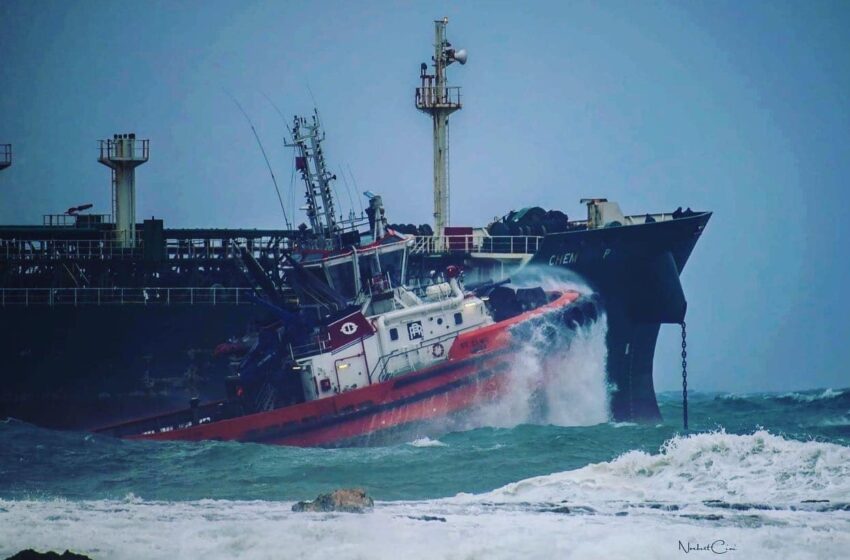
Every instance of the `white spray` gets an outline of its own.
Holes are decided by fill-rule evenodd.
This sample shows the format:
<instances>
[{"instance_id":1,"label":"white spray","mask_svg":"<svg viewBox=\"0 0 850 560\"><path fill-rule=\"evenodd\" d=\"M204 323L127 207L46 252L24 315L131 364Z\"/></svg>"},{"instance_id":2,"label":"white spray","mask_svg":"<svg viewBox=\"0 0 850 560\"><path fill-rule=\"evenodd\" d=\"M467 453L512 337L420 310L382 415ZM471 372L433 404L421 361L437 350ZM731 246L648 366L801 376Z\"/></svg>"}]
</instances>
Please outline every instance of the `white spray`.
<instances>
[{"instance_id":1,"label":"white spray","mask_svg":"<svg viewBox=\"0 0 850 560\"><path fill-rule=\"evenodd\" d=\"M543 324L536 327L514 356L507 391L499 401L486 404L467 418L466 428L485 426L510 427L526 423L578 426L599 424L609 420L609 392L605 368L607 356L606 336L607 324L605 315L601 313L596 321L574 328L558 325L558 332L553 332L553 324ZM580 277L567 270L536 267L524 270L521 277L513 279L512 285L516 287L542 287L546 290L575 290L585 295L592 294L592 290Z\"/></svg>"}]
</instances>

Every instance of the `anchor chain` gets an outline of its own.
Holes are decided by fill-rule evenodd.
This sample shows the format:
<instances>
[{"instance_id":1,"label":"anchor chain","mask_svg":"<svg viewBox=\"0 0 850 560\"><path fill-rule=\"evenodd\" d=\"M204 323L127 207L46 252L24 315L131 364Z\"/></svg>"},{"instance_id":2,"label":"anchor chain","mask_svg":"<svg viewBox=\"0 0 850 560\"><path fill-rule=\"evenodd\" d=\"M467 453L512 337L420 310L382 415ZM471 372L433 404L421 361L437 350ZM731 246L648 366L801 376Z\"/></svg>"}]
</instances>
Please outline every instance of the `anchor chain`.
<instances>
[{"instance_id":1,"label":"anchor chain","mask_svg":"<svg viewBox=\"0 0 850 560\"><path fill-rule=\"evenodd\" d=\"M684 430L688 431L688 402L687 379L687 338L686 324L683 320L681 324L681 336L682 340L681 345L682 350L681 354L682 362L682 388L683 410L683 418Z\"/></svg>"}]
</instances>

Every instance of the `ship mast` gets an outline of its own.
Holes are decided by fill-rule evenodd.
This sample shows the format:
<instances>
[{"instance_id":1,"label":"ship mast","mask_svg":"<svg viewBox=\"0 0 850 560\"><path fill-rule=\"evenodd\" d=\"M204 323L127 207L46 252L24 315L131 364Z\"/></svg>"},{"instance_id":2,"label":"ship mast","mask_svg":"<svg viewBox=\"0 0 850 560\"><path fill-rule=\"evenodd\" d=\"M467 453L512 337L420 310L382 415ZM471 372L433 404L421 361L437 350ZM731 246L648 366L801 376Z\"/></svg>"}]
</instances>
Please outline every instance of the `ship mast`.
<instances>
[{"instance_id":1,"label":"ship mast","mask_svg":"<svg viewBox=\"0 0 850 560\"><path fill-rule=\"evenodd\" d=\"M420 68L421 86L416 88L415 101L417 109L431 116L433 123L433 169L434 191L434 225L435 235L440 236L450 221L449 208L449 171L448 167L449 157L448 131L450 114L462 108L460 96L460 87L451 87L447 86L446 67L454 62L466 64L467 54L464 49L455 50L446 38L446 29L448 17L435 21L435 37L433 62L434 74L428 74L428 65L423 62Z\"/></svg>"},{"instance_id":2,"label":"ship mast","mask_svg":"<svg viewBox=\"0 0 850 560\"><path fill-rule=\"evenodd\" d=\"M336 175L330 173L327 169L321 145L325 137L321 129L318 113L315 109L314 113L309 120L303 117L294 116L292 131L292 143L286 143L286 147L293 147L297 150L295 164L306 186L306 211L312 229L321 248L333 249L340 227L335 216L334 202L331 187L331 181L336 179Z\"/></svg>"}]
</instances>

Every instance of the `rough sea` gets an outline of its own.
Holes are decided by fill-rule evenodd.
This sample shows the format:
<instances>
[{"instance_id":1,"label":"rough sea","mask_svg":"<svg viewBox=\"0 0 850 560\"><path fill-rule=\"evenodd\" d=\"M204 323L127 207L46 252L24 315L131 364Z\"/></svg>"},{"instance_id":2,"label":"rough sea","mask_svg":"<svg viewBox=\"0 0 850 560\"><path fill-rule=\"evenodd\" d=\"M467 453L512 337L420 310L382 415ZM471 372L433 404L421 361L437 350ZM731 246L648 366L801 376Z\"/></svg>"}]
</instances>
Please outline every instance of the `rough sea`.
<instances>
[{"instance_id":1,"label":"rough sea","mask_svg":"<svg viewBox=\"0 0 850 560\"><path fill-rule=\"evenodd\" d=\"M850 389L837 388L770 394L690 393L690 433L681 430L681 395L677 392L658 395L664 422L648 424L608 422L607 391L604 381L604 325L592 328L576 341L555 388L542 395L532 389L541 363L533 348L517 356L514 397L492 409L477 412L450 432L417 434L396 443L357 448L307 449L220 442L190 443L131 442L82 433L44 430L12 419L0 423L0 559L26 548L84 553L96 559L446 558L455 559L574 558L714 558L827 559L850 558ZM292 502L343 487L362 487L377 501L373 511L363 514L291 512Z\"/></svg>"}]
</instances>

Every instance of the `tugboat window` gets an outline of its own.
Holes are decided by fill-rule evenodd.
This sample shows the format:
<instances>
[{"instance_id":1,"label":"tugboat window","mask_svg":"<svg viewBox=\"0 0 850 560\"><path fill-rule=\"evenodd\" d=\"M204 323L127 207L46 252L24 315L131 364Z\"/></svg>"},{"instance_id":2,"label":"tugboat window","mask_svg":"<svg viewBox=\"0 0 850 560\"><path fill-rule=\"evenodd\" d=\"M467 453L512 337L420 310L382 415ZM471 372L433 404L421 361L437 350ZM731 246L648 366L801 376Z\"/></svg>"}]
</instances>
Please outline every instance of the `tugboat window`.
<instances>
[{"instance_id":1,"label":"tugboat window","mask_svg":"<svg viewBox=\"0 0 850 560\"><path fill-rule=\"evenodd\" d=\"M394 341L398 339L398 330L395 328L391 328L389 332L391 341Z\"/></svg>"},{"instance_id":2,"label":"tugboat window","mask_svg":"<svg viewBox=\"0 0 850 560\"><path fill-rule=\"evenodd\" d=\"M353 298L356 296L356 292L354 278L354 269L351 262L344 262L344 263L328 267L328 273L333 288L340 292L344 297Z\"/></svg>"},{"instance_id":3,"label":"tugboat window","mask_svg":"<svg viewBox=\"0 0 850 560\"><path fill-rule=\"evenodd\" d=\"M442 317L437 319L437 324L440 325L442 325L443 321Z\"/></svg>"},{"instance_id":4,"label":"tugboat window","mask_svg":"<svg viewBox=\"0 0 850 560\"><path fill-rule=\"evenodd\" d=\"M454 317L455 325L460 325L463 323L463 319L462 314L458 312L454 314Z\"/></svg>"}]
</instances>

